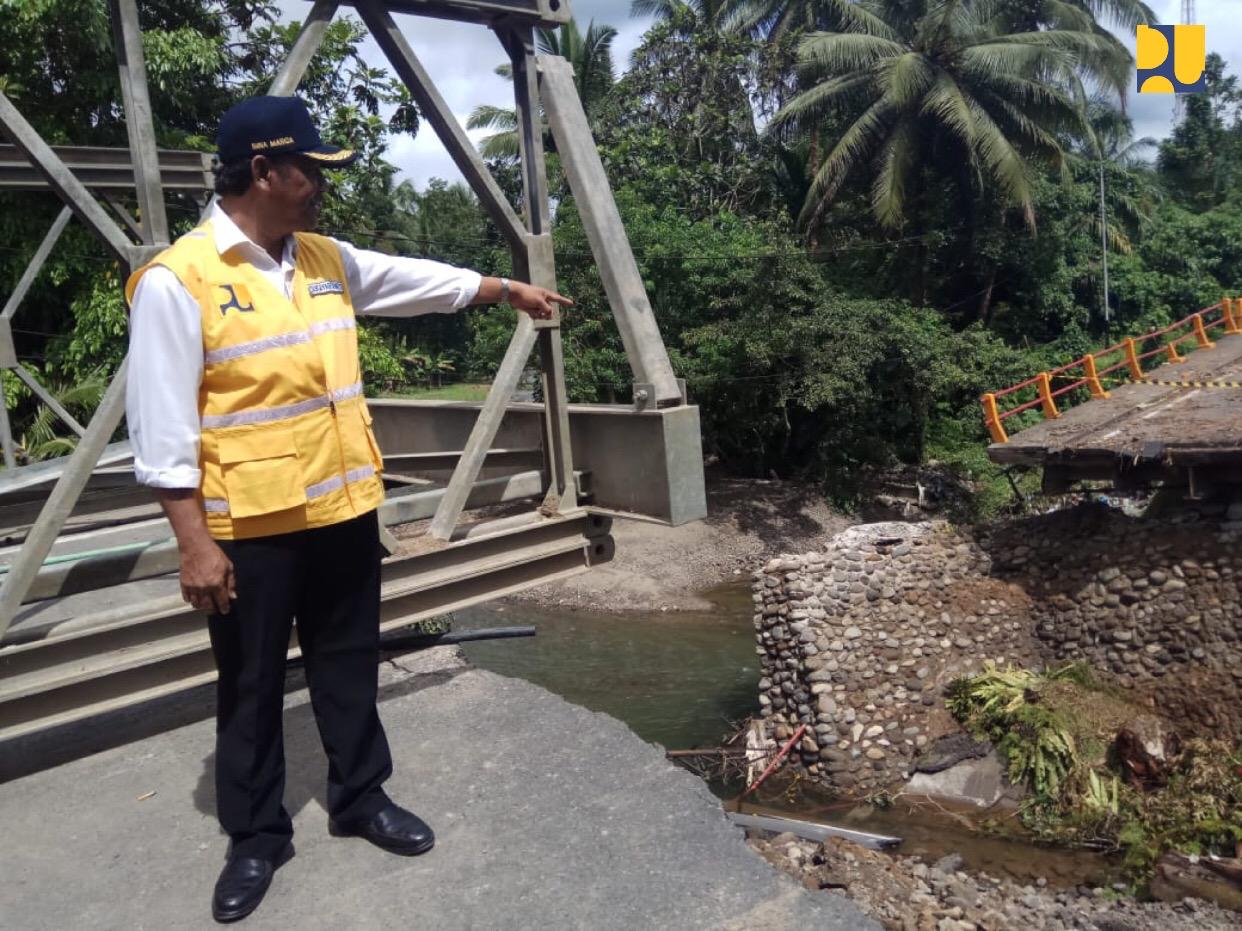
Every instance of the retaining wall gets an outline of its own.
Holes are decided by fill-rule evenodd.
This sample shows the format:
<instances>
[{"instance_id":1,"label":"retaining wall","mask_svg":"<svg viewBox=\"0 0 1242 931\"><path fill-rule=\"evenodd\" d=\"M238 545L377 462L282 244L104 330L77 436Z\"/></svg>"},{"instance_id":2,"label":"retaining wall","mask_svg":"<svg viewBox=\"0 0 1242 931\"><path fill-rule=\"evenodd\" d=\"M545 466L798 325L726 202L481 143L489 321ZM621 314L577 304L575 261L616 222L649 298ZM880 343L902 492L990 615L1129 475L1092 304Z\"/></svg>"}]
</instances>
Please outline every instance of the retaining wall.
<instances>
[{"instance_id":1,"label":"retaining wall","mask_svg":"<svg viewBox=\"0 0 1242 931\"><path fill-rule=\"evenodd\" d=\"M985 660L1034 666L1085 659L1102 675L1169 719L1186 733L1242 735L1242 598L1242 524L1226 519L1236 508L1206 517L1192 511L1173 520L1132 518L1110 508L1092 505L1000 525L976 536L942 522L871 524L848 529L817 552L774 559L754 576L755 625L763 668L760 697L764 738L770 745L786 741L800 722L809 725L796 757L818 780L846 791L864 793L903 780L930 741L959 729L943 705L944 688L953 678L982 669Z\"/></svg>"}]
</instances>

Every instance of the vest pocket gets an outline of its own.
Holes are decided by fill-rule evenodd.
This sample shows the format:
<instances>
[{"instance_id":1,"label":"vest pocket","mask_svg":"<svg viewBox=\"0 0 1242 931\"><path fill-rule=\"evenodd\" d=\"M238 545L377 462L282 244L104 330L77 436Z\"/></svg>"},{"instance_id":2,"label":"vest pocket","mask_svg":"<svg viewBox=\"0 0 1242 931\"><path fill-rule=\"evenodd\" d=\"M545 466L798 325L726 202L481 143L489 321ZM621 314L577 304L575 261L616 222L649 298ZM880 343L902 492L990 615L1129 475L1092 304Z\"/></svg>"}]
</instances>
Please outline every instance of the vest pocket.
<instances>
[{"instance_id":1,"label":"vest pocket","mask_svg":"<svg viewBox=\"0 0 1242 931\"><path fill-rule=\"evenodd\" d=\"M305 484L292 431L267 427L243 433L218 436L218 445L230 516L235 519L260 515L303 506L306 502Z\"/></svg>"},{"instance_id":2,"label":"vest pocket","mask_svg":"<svg viewBox=\"0 0 1242 931\"><path fill-rule=\"evenodd\" d=\"M364 400L359 406L363 427L372 460L378 479L383 470L383 456L373 432L372 419Z\"/></svg>"}]
</instances>

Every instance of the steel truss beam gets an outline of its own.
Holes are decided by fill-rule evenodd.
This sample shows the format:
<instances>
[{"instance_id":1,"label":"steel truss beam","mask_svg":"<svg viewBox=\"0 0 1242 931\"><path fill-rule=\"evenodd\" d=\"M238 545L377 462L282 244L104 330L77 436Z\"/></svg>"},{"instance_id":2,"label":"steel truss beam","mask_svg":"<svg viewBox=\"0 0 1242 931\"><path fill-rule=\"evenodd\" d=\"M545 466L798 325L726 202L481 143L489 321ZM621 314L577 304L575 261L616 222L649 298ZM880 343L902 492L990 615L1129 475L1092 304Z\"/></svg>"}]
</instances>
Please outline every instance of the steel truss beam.
<instances>
[{"instance_id":1,"label":"steel truss beam","mask_svg":"<svg viewBox=\"0 0 1242 931\"><path fill-rule=\"evenodd\" d=\"M143 228L145 248L132 246L127 236L5 96L0 92L0 126L72 211L114 252L126 272L152 250L168 243L168 231L139 30L136 0L110 0L114 37L139 201L144 207ZM124 359L89 424L0 588L0 639L4 635L85 486L110 437L119 425L124 413L124 395L128 358Z\"/></svg>"},{"instance_id":2,"label":"steel truss beam","mask_svg":"<svg viewBox=\"0 0 1242 931\"><path fill-rule=\"evenodd\" d=\"M568 22L572 15L568 0L383 0L383 6L393 13L403 13L493 26L506 23L553 28ZM340 5L360 7L369 0L344 0Z\"/></svg>"},{"instance_id":3,"label":"steel truss beam","mask_svg":"<svg viewBox=\"0 0 1242 931\"><path fill-rule=\"evenodd\" d=\"M637 382L650 386L656 405L684 403L683 391L674 374L612 193L575 86L572 65L558 56L539 56L538 65L549 123L612 308Z\"/></svg>"},{"instance_id":4,"label":"steel truss beam","mask_svg":"<svg viewBox=\"0 0 1242 931\"><path fill-rule=\"evenodd\" d=\"M215 680L215 670L203 614L186 605L176 593L91 617L75 618L74 631L0 650L0 744L40 731L183 691ZM433 552L399 556L385 563L381 593L381 631L387 631L527 588L572 576L613 557L608 518L579 513L568 518L542 519L530 514L522 522L504 521ZM289 657L301 655L295 639Z\"/></svg>"},{"instance_id":5,"label":"steel truss beam","mask_svg":"<svg viewBox=\"0 0 1242 931\"><path fill-rule=\"evenodd\" d=\"M113 532L102 532L92 538L95 554L78 558L61 557L62 561L44 564L26 595L25 603L56 598L174 573L179 569L179 552L166 520L159 520L145 529L144 540L132 544L108 545L113 541L132 536L131 528L123 524ZM470 509L540 498L544 493L543 474L536 469L475 481L465 505ZM391 493L379 508L380 525L387 527L419 521L433 517L445 493L444 487ZM30 638L29 625L24 625L20 618L9 630L9 642Z\"/></svg>"},{"instance_id":6,"label":"steel truss beam","mask_svg":"<svg viewBox=\"0 0 1242 931\"><path fill-rule=\"evenodd\" d=\"M442 412L460 434L448 447L393 449L404 473L412 463L455 465L448 487L391 494L381 510L385 524L432 518L417 554L398 557L386 570L384 624L393 626L581 570L612 555L605 520L584 513L584 475L574 464L600 454L608 491L603 507L678 523L704 514L697 409L684 406L683 388L674 378L588 130L567 62L535 56L533 28L553 28L571 18L565 0L317 0L268 91L274 94L294 93L339 7L356 10L512 249L515 275L550 288L556 287L542 141L541 93L601 270L634 373L652 411L611 408L608 426L585 430L588 446L573 432L565 387L559 314L545 322L522 315L487 400L458 421L448 408ZM0 736L176 690L210 676L200 619L174 595L167 601L113 618L74 617L74 629L37 634L23 622L21 639L42 637L38 642L0 650ZM7 98L0 94L0 127L43 180L128 268L138 266L168 242L163 190L181 186L204 167L156 150L135 0L109 0L130 143L127 161L107 152L48 148ZM398 12L483 24L493 29L513 66L525 214L519 217L458 123L393 19ZM126 368L123 363L71 459L56 468L58 481L0 587L0 639L27 595L47 595L58 571L42 569L45 559L121 418ZM480 531L457 528L463 509L531 494L543 500L539 512ZM133 187L138 197L140 225L124 215L138 246L96 200L89 188ZM516 413L509 399L534 349L540 357L544 403ZM518 462L540 449L542 471L494 478L505 457ZM142 557L146 570L171 568L171 550L150 547ZM107 630L149 646L117 656ZM522 443L497 443L516 415L526 424ZM39 712L21 702L61 694ZM5 180L4 148L0 148L0 188ZM94 673L73 673L72 663L88 665ZM499 444L505 455L486 459Z\"/></svg>"},{"instance_id":7,"label":"steel truss beam","mask_svg":"<svg viewBox=\"0 0 1242 931\"><path fill-rule=\"evenodd\" d=\"M84 187L96 191L135 190L134 166L128 149L101 147L51 146L50 150ZM183 190L198 194L211 189L213 183L212 158L208 153L186 150L158 150L160 183L165 190ZM0 143L0 190L48 190L48 183L45 176L31 164L15 145Z\"/></svg>"}]
</instances>

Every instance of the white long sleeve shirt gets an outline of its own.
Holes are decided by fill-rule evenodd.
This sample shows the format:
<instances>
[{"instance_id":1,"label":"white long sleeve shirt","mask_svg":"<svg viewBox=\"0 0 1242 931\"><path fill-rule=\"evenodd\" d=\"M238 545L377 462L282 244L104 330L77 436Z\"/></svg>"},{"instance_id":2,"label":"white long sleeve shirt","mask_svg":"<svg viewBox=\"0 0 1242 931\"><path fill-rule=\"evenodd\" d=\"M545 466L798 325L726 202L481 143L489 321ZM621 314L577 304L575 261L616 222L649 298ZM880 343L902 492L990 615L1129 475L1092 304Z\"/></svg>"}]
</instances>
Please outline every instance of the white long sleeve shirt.
<instances>
[{"instance_id":1,"label":"white long sleeve shirt","mask_svg":"<svg viewBox=\"0 0 1242 931\"><path fill-rule=\"evenodd\" d=\"M126 389L126 412L137 480L144 485L167 488L198 488L202 476L198 466L200 435L198 394L203 375L204 353L199 305L172 271L157 265L141 277L131 304L129 368ZM357 314L398 317L454 312L470 303L477 293L482 278L478 273L429 260L390 256L334 240L340 251L354 308ZM280 263L248 238L216 203L210 213L216 248L221 255L234 248L284 294L291 298L297 240L287 236Z\"/></svg>"}]
</instances>

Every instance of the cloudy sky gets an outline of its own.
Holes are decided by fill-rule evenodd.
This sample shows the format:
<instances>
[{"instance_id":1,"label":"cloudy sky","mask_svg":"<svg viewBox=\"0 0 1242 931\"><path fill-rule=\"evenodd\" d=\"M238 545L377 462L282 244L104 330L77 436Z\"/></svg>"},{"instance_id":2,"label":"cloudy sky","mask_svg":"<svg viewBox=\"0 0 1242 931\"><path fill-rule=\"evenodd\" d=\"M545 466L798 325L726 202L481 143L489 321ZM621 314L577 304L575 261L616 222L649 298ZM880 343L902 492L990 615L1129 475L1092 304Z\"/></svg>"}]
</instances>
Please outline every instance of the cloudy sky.
<instances>
[{"instance_id":1,"label":"cloudy sky","mask_svg":"<svg viewBox=\"0 0 1242 931\"><path fill-rule=\"evenodd\" d=\"M480 104L513 107L512 85L494 74L493 69L508 58L494 36L486 27L397 14L395 18L410 44L463 127L471 110ZM432 176L458 181L462 177L430 128L424 124L414 140L404 137L394 140L387 156L398 168L421 188ZM630 0L570 0L575 17L584 29L591 20L614 26L619 34L613 45L614 63L623 68L650 22L629 17ZM302 19L312 4L302 0L279 0L287 19ZM374 42L369 37L361 50L369 63L392 70ZM475 141L488 134L487 130L469 133Z\"/></svg>"},{"instance_id":2,"label":"cloudy sky","mask_svg":"<svg viewBox=\"0 0 1242 931\"><path fill-rule=\"evenodd\" d=\"M483 27L409 16L396 16L414 50L436 82L441 93L463 126L470 111L481 103L512 107L512 85L493 74L493 67L507 59L490 31ZM423 128L415 139L401 138L391 146L389 157L407 177L421 187L432 177L459 180L459 173L429 128ZM623 69L650 21L629 17L629 0L571 0L574 15L582 26L592 20L614 26L620 32L614 44L614 62ZM1206 25L1208 50L1222 54L1234 72L1242 72L1242 32L1229 26L1242 14L1242 0L1196 0L1198 22ZM1130 94L1128 105L1138 136L1164 137L1172 130L1172 97ZM1180 15L1180 0L1147 0L1162 22L1176 23ZM302 0L282 0L281 5L290 18L302 18L311 4ZM368 38L363 55L375 65L387 65L377 47ZM1135 43L1133 33L1121 35L1133 53ZM487 132L471 133L476 140Z\"/></svg>"}]
</instances>

